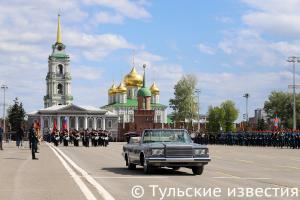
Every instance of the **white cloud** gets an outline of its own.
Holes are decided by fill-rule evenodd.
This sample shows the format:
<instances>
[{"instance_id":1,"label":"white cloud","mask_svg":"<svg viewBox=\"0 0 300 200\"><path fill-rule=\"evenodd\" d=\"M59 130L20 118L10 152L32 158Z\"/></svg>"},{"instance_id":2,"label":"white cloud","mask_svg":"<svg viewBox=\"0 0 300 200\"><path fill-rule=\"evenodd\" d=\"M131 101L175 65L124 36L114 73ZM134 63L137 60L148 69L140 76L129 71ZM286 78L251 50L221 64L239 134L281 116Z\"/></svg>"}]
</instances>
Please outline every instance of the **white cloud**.
<instances>
[{"instance_id":1,"label":"white cloud","mask_svg":"<svg viewBox=\"0 0 300 200\"><path fill-rule=\"evenodd\" d=\"M94 18L95 21L93 22L103 24L109 23L114 24L119 24L123 23L124 18L121 15L117 14L114 15L107 12L102 12L102 11L98 13L97 13Z\"/></svg>"},{"instance_id":2,"label":"white cloud","mask_svg":"<svg viewBox=\"0 0 300 200\"><path fill-rule=\"evenodd\" d=\"M146 4L141 4L140 3L128 0L112 0L114 1L108 0L84 0L85 3L90 4L94 4L111 8L115 10L118 13L129 18L135 19L139 19L148 18L152 16L146 11L146 9L142 6Z\"/></svg>"},{"instance_id":3,"label":"white cloud","mask_svg":"<svg viewBox=\"0 0 300 200\"><path fill-rule=\"evenodd\" d=\"M139 51L134 57L134 61L136 65L143 66L141 65L146 64L148 68L149 66L150 68L154 66L155 64L156 63L161 61L165 59L162 56L153 54L149 52L145 51Z\"/></svg>"},{"instance_id":4,"label":"white cloud","mask_svg":"<svg viewBox=\"0 0 300 200\"><path fill-rule=\"evenodd\" d=\"M206 54L213 55L215 54L215 50L211 47L202 43L198 43L200 44L197 44L197 47L199 51Z\"/></svg>"},{"instance_id":5,"label":"white cloud","mask_svg":"<svg viewBox=\"0 0 300 200\"><path fill-rule=\"evenodd\" d=\"M213 105L216 106L226 100L233 100L236 104L240 111L240 118L244 112L245 102L244 98L242 97L245 92L250 94L249 104L249 108L250 112L255 109L259 107L263 107L264 103L271 91L277 90L288 91L288 84L290 84L292 75L291 72L281 71L277 73L275 72L269 72L261 73L257 72L243 73L210 73L198 72L198 87L202 90L200 103L201 105L201 113L206 113L209 105ZM297 76L298 81L300 76Z\"/></svg>"},{"instance_id":6,"label":"white cloud","mask_svg":"<svg viewBox=\"0 0 300 200\"><path fill-rule=\"evenodd\" d=\"M255 0L243 0L247 5L254 8L247 13L243 15L242 19L244 23L262 32L265 32L271 35L276 35L291 36L299 38L300 31L299 24L300 18L299 9L300 5L300 1L296 0L284 0L286 1L278 0L269 0L265 1Z\"/></svg>"},{"instance_id":7,"label":"white cloud","mask_svg":"<svg viewBox=\"0 0 300 200\"><path fill-rule=\"evenodd\" d=\"M101 78L102 74L102 70L98 68L96 68L85 66L80 66L78 67L74 66L71 71L73 79L81 80L79 79L88 80L99 80Z\"/></svg>"}]
</instances>

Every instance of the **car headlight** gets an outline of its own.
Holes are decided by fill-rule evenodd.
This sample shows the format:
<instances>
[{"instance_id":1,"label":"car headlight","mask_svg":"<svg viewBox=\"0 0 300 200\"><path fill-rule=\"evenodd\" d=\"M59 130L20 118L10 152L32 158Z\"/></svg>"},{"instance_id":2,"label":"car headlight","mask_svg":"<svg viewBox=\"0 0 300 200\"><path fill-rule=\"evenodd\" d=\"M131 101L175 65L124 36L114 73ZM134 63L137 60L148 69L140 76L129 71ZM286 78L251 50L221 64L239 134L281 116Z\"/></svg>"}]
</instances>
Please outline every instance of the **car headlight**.
<instances>
[{"instance_id":1,"label":"car headlight","mask_svg":"<svg viewBox=\"0 0 300 200\"><path fill-rule=\"evenodd\" d=\"M152 152L151 152L153 156L157 156L164 155L164 149L152 149Z\"/></svg>"},{"instance_id":2,"label":"car headlight","mask_svg":"<svg viewBox=\"0 0 300 200\"><path fill-rule=\"evenodd\" d=\"M195 155L205 155L206 153L206 149L195 149L194 152Z\"/></svg>"}]
</instances>

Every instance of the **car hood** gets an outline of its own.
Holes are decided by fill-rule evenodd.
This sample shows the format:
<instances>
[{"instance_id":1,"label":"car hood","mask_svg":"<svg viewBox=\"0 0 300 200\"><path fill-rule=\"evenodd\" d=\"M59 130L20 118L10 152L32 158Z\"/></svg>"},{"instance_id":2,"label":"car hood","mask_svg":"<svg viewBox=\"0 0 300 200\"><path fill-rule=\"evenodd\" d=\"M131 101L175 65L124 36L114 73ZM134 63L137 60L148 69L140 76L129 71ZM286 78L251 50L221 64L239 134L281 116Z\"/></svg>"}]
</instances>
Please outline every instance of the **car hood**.
<instances>
[{"instance_id":1,"label":"car hood","mask_svg":"<svg viewBox=\"0 0 300 200\"><path fill-rule=\"evenodd\" d=\"M170 142L161 142L157 143L148 143L147 146L149 146L151 148L163 148L167 147L165 148L172 147L181 147L185 148L183 147L190 148L206 148L206 146L205 145L201 145L193 143L186 143Z\"/></svg>"}]
</instances>

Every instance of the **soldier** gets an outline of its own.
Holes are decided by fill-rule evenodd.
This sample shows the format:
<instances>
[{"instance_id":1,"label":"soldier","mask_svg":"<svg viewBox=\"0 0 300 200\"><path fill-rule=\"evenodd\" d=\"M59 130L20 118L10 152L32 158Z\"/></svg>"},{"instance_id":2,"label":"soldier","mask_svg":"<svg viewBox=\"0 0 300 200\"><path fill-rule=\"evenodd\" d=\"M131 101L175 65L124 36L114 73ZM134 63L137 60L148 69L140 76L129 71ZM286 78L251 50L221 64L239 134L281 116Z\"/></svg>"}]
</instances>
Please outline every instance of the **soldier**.
<instances>
[{"instance_id":1,"label":"soldier","mask_svg":"<svg viewBox=\"0 0 300 200\"><path fill-rule=\"evenodd\" d=\"M3 136L3 129L1 125L0 128L0 150L3 150L2 144Z\"/></svg>"},{"instance_id":2,"label":"soldier","mask_svg":"<svg viewBox=\"0 0 300 200\"><path fill-rule=\"evenodd\" d=\"M34 160L36 160L39 159L35 157L35 154L37 150L37 143L38 139L34 128L34 124L33 123L29 131L29 140L31 145L32 159Z\"/></svg>"},{"instance_id":3,"label":"soldier","mask_svg":"<svg viewBox=\"0 0 300 200\"><path fill-rule=\"evenodd\" d=\"M79 134L77 131L73 131L73 136L74 146L79 146L80 135Z\"/></svg>"},{"instance_id":4,"label":"soldier","mask_svg":"<svg viewBox=\"0 0 300 200\"><path fill-rule=\"evenodd\" d=\"M70 138L69 137L68 130L64 130L64 134L63 139L64 146L68 146L69 140Z\"/></svg>"}]
</instances>

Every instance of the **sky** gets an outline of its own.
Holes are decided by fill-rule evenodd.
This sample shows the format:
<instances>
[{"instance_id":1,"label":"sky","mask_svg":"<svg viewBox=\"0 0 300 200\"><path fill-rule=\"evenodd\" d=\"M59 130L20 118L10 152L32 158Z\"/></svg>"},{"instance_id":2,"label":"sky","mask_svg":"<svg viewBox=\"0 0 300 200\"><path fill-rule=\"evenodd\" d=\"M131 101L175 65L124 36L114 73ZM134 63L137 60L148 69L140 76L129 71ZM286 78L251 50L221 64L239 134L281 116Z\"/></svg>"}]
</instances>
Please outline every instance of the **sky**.
<instances>
[{"instance_id":1,"label":"sky","mask_svg":"<svg viewBox=\"0 0 300 200\"><path fill-rule=\"evenodd\" d=\"M174 86L183 75L192 74L196 76L198 81L197 86L201 91L200 98L200 114L206 114L209 106L217 106L226 100L233 100L239 110L239 121L245 111L245 102L244 93L249 93L249 116L253 116L255 108L262 108L271 91L289 91L288 85L292 83L292 65L286 62L288 56L300 56L300 0L200 0L187 0L183 1L163 0L43 0L0 0L0 83L8 86L6 101L8 105L13 103L13 98L18 97L28 113L43 107L43 97L46 93L46 76L48 68L48 57L51 53L51 46L56 41L57 14L61 13L62 40L71 59L71 66L73 103L79 105L90 105L99 107L107 104L107 91L114 81L117 85L131 69L133 64L133 54L137 71L142 75L142 64L147 64L147 85L150 86L154 80L161 91L160 102L169 106L169 99L173 98ZM3 91L1 91L0 101L1 111L3 107ZM299 70L297 69L296 83L300 81Z\"/></svg>"}]
</instances>

